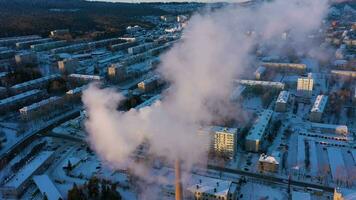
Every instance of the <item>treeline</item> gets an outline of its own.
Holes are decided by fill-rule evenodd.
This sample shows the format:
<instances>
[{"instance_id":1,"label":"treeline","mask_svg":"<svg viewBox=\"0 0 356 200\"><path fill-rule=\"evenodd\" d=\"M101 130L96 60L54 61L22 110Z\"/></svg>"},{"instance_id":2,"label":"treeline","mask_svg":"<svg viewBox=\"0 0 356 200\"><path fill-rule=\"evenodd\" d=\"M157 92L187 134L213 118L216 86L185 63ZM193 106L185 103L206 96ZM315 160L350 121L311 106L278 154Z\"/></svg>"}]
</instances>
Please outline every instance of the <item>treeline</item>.
<instances>
[{"instance_id":1,"label":"treeline","mask_svg":"<svg viewBox=\"0 0 356 200\"><path fill-rule=\"evenodd\" d=\"M120 194L117 190L117 185L113 183L110 181L102 179L98 179L97 177L92 177L88 182L81 186L77 186L74 182L73 188L67 192L69 193L68 194L67 199L70 200L121 200L122 198Z\"/></svg>"},{"instance_id":2,"label":"treeline","mask_svg":"<svg viewBox=\"0 0 356 200\"><path fill-rule=\"evenodd\" d=\"M136 24L148 28L152 28L153 24L141 21L138 17L143 16L153 15L157 16L167 14L167 12L158 8L153 4L137 4L119 3L97 2L90 2L82 0L10 0L0 0L0 37L14 36L19 35L37 34L45 36L52 30L57 29L69 29L73 31L83 32L100 31L106 31L119 33L123 33L127 26Z\"/></svg>"}]
</instances>

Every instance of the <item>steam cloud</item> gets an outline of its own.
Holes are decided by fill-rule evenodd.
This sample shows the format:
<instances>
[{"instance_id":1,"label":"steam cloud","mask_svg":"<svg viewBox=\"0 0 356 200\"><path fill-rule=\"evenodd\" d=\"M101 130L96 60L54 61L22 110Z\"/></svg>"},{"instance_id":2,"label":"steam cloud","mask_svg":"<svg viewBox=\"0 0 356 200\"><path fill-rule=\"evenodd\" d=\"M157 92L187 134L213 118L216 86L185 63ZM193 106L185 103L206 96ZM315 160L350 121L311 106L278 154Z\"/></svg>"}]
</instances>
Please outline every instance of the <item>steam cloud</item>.
<instances>
[{"instance_id":1,"label":"steam cloud","mask_svg":"<svg viewBox=\"0 0 356 200\"><path fill-rule=\"evenodd\" d=\"M319 27L327 9L326 0L278 0L251 7L229 6L220 10L210 11L193 16L183 34L182 41L174 45L172 49L162 57L162 62L158 70L171 84L170 89L166 92L162 101L138 110L132 109L127 112L120 112L116 110L118 102L124 97L112 89L99 89L96 85L92 85L83 93L83 100L89 117L86 122L86 126L92 146L101 157L117 168L130 166L130 156L134 149L146 139L151 143L150 152L163 157L171 161L179 157L183 159L185 164L194 164L205 158L208 142L197 136L197 131L201 125L205 125L217 120L215 116L241 118L241 113L229 101L229 97L233 88L232 82L234 78L241 76L255 58L250 55L257 45L273 44L276 51L283 52L278 46L283 46L282 33L288 30L289 36L288 41L292 41L299 50L307 50L308 45L303 42L307 35Z\"/></svg>"}]
</instances>

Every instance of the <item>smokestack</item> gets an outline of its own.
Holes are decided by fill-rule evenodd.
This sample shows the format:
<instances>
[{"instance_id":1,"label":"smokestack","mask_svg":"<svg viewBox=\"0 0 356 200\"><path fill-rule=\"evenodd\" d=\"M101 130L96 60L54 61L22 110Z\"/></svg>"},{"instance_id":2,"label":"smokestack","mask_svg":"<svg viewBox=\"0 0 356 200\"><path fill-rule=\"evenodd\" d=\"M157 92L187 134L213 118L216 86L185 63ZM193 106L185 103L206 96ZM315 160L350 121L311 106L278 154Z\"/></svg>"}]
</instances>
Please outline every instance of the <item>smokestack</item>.
<instances>
[{"instance_id":1,"label":"smokestack","mask_svg":"<svg viewBox=\"0 0 356 200\"><path fill-rule=\"evenodd\" d=\"M182 184L181 181L181 175L180 160L178 159L176 159L175 164L175 200L183 200Z\"/></svg>"}]
</instances>

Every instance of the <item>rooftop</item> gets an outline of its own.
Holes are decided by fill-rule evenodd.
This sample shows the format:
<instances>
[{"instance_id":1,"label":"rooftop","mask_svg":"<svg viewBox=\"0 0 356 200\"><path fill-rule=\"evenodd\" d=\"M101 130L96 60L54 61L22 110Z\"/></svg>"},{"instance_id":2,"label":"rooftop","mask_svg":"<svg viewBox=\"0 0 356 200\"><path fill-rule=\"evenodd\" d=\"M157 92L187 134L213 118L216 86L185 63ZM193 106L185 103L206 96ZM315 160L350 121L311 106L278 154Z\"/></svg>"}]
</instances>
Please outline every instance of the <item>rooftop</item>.
<instances>
[{"instance_id":1,"label":"rooftop","mask_svg":"<svg viewBox=\"0 0 356 200\"><path fill-rule=\"evenodd\" d=\"M254 124L251 128L246 138L246 140L260 141L262 139L269 122L272 116L273 112L274 111L270 110L267 109L263 111L256 120Z\"/></svg>"},{"instance_id":2,"label":"rooftop","mask_svg":"<svg viewBox=\"0 0 356 200\"><path fill-rule=\"evenodd\" d=\"M326 106L328 98L326 95L318 95L311 110L311 112L323 112Z\"/></svg>"},{"instance_id":3,"label":"rooftop","mask_svg":"<svg viewBox=\"0 0 356 200\"><path fill-rule=\"evenodd\" d=\"M277 102L280 103L287 103L289 98L290 93L289 92L284 90L285 91L281 91L277 99Z\"/></svg>"}]
</instances>

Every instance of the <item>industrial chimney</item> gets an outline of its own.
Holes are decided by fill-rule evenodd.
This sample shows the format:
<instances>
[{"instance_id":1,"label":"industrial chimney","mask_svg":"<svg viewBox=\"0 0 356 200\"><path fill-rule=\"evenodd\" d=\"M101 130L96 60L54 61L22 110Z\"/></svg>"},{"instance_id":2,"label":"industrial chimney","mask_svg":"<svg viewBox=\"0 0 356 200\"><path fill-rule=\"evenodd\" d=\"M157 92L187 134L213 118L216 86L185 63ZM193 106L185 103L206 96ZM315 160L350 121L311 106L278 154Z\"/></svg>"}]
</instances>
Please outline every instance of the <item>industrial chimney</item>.
<instances>
[{"instance_id":1,"label":"industrial chimney","mask_svg":"<svg viewBox=\"0 0 356 200\"><path fill-rule=\"evenodd\" d=\"M180 160L178 159L176 159L175 164L175 200L183 200L182 184L181 181L181 175Z\"/></svg>"}]
</instances>

